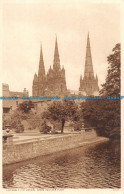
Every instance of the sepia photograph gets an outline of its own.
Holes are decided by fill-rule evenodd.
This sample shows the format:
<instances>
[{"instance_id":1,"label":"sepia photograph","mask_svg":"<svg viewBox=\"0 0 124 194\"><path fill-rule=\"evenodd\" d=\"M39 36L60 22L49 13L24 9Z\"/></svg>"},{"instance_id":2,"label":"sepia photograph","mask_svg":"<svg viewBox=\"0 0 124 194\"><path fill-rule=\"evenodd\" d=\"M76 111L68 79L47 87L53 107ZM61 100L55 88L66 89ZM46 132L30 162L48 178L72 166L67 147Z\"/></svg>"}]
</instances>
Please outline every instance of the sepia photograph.
<instances>
[{"instance_id":1,"label":"sepia photograph","mask_svg":"<svg viewBox=\"0 0 124 194\"><path fill-rule=\"evenodd\" d=\"M2 157L2 190L10 192L23 189L25 191L51 190L82 189L109 189L119 191L122 189L122 175L121 170L122 164L121 133L122 127L121 122L123 118L121 112L124 95L122 88L121 55L121 37L122 7L123 1L108 1L60 0L33 0L27 1L6 0L2 2L2 68L1 75L2 87L0 97L2 108L1 121Z\"/></svg>"}]
</instances>

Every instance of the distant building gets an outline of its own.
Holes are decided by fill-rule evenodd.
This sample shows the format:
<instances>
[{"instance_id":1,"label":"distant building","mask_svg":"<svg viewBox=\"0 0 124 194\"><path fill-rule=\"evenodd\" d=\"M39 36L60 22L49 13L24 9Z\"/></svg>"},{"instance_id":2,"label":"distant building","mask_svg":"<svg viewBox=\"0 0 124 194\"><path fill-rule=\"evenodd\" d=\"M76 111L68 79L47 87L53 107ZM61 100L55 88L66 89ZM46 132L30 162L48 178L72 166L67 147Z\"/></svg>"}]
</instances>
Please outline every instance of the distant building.
<instances>
[{"instance_id":1,"label":"distant building","mask_svg":"<svg viewBox=\"0 0 124 194\"><path fill-rule=\"evenodd\" d=\"M81 74L80 81L80 86L79 91L83 94L84 92L84 94L89 96L94 95L96 96L99 95L98 79L97 74L95 79L94 75L93 66L91 53L90 42L89 35L88 33L87 41L86 56L85 61L85 65L84 76L82 80L82 76Z\"/></svg>"},{"instance_id":2,"label":"distant building","mask_svg":"<svg viewBox=\"0 0 124 194\"><path fill-rule=\"evenodd\" d=\"M42 47L40 53L40 57L39 66L38 75L35 73L33 81L32 91L32 95L35 96L41 96L48 95L46 96L55 95L53 96L58 95L63 96L67 91L65 75L65 70L63 66L61 69L60 62L58 47L57 38L56 39L55 45L54 58L53 63L53 67L52 69L50 65L50 68L47 74L45 72L44 62L43 58Z\"/></svg>"},{"instance_id":3,"label":"distant building","mask_svg":"<svg viewBox=\"0 0 124 194\"><path fill-rule=\"evenodd\" d=\"M79 95L79 91L75 90L68 90L69 94L72 95Z\"/></svg>"},{"instance_id":4,"label":"distant building","mask_svg":"<svg viewBox=\"0 0 124 194\"><path fill-rule=\"evenodd\" d=\"M3 115L9 116L10 113L11 115L11 111L16 109L18 106L18 104L22 102L23 101L22 97L25 96L29 96L28 92L25 87L23 92L10 91L9 89L9 85L7 84L2 84L2 96L7 97L18 97L18 99L14 100L15 99L9 100L6 99L2 100L3 111Z\"/></svg>"}]
</instances>

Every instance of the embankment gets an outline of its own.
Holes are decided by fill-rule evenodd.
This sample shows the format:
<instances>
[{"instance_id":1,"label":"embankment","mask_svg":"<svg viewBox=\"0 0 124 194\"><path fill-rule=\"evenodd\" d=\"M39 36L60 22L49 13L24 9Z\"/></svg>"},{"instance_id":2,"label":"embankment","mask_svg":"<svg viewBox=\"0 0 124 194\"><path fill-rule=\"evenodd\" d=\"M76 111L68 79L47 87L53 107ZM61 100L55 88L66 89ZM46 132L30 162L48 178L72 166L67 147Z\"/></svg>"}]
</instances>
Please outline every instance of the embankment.
<instances>
[{"instance_id":1,"label":"embankment","mask_svg":"<svg viewBox=\"0 0 124 194\"><path fill-rule=\"evenodd\" d=\"M34 158L38 156L46 155L51 154L56 152L65 150L70 149L88 144L101 142L108 141L108 139L103 137L97 137L97 136L94 130L90 131L92 132L86 132L82 131L81 133L73 134L64 134L59 136L57 135L53 135L44 139L38 138L40 139L35 139L31 141L23 142L17 142L16 144L14 143L10 145L3 145L3 165L10 164L23 161L25 160Z\"/></svg>"}]
</instances>

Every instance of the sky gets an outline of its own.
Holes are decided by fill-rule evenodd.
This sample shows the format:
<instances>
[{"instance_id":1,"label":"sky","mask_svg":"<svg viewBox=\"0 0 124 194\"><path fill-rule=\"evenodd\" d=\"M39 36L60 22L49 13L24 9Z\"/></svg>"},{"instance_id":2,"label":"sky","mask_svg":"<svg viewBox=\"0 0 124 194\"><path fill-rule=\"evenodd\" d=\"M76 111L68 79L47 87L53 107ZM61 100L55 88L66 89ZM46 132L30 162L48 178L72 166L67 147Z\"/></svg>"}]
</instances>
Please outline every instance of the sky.
<instances>
[{"instance_id":1,"label":"sky","mask_svg":"<svg viewBox=\"0 0 124 194\"><path fill-rule=\"evenodd\" d=\"M21 91L25 88L28 90L30 95L32 95L32 85L34 74L38 72L41 43L42 45L43 55L46 74L51 64L53 67L53 62L56 34L57 36L61 67L65 67L67 89L78 90L80 82L80 75L84 75L85 58L86 52L87 35L89 31L91 50L95 77L97 73L99 87L104 83L107 72L108 63L107 62L107 58L112 52L113 47L120 42L120 7L119 3L86 3L82 0L75 1L73 0L68 1L60 0L58 1L54 0L26 1L22 2L13 1L13 3L3 3L2 12L2 20L3 40L2 49L3 53L2 68L2 83L9 84L10 91Z\"/></svg>"}]
</instances>

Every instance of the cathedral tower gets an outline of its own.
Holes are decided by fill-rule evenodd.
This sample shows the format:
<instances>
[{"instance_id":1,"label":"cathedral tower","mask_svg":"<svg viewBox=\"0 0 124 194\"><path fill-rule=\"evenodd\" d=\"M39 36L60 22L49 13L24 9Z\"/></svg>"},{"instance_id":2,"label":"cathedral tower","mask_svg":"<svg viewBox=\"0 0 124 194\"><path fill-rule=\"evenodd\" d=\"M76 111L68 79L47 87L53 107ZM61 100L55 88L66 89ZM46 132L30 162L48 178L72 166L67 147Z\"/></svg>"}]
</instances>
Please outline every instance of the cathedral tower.
<instances>
[{"instance_id":1,"label":"cathedral tower","mask_svg":"<svg viewBox=\"0 0 124 194\"><path fill-rule=\"evenodd\" d=\"M43 57L42 48L41 46L40 55L39 66L38 75L35 73L33 82L32 91L33 96L41 96L48 95L46 96L56 95L60 95L60 96L64 95L67 90L66 83L65 74L65 70L63 66L61 69L60 62L58 46L57 37L56 38L55 45L54 56L53 65L53 69L50 65L50 70L49 68L48 72L46 76L45 72L44 62Z\"/></svg>"},{"instance_id":2,"label":"cathedral tower","mask_svg":"<svg viewBox=\"0 0 124 194\"><path fill-rule=\"evenodd\" d=\"M38 88L38 95L40 96L44 95L44 91L46 86L45 87L46 82L46 78L45 71L44 63L42 50L42 46L41 45L40 56L39 64L38 77L38 85L39 83Z\"/></svg>"},{"instance_id":3,"label":"cathedral tower","mask_svg":"<svg viewBox=\"0 0 124 194\"><path fill-rule=\"evenodd\" d=\"M45 70L43 56L42 49L42 45L41 47L40 54L39 67L38 71L38 75L35 73L34 77L32 90L33 96L39 95L40 96L44 95L45 86L46 80Z\"/></svg>"},{"instance_id":4,"label":"cathedral tower","mask_svg":"<svg viewBox=\"0 0 124 194\"><path fill-rule=\"evenodd\" d=\"M64 92L67 91L65 76L65 71L64 66L61 70L60 62L59 53L58 47L57 36L56 38L55 45L54 56L53 65L53 70L50 65L50 68L47 74L47 93L49 90L49 93L56 95L64 95Z\"/></svg>"},{"instance_id":5,"label":"cathedral tower","mask_svg":"<svg viewBox=\"0 0 124 194\"><path fill-rule=\"evenodd\" d=\"M86 95L98 95L99 89L98 84L98 80L97 75L95 79L94 75L93 66L91 52L90 43L89 34L88 32L87 43L86 51L85 66L84 75L83 80L81 75L80 80L80 86L79 91L83 91Z\"/></svg>"},{"instance_id":6,"label":"cathedral tower","mask_svg":"<svg viewBox=\"0 0 124 194\"><path fill-rule=\"evenodd\" d=\"M60 63L59 54L58 47L57 38L56 36L55 48L54 55L53 68L55 70L59 70L60 68Z\"/></svg>"},{"instance_id":7,"label":"cathedral tower","mask_svg":"<svg viewBox=\"0 0 124 194\"><path fill-rule=\"evenodd\" d=\"M32 90L32 94L33 96L37 96L38 94L38 77L36 73L35 72L34 76Z\"/></svg>"}]
</instances>

